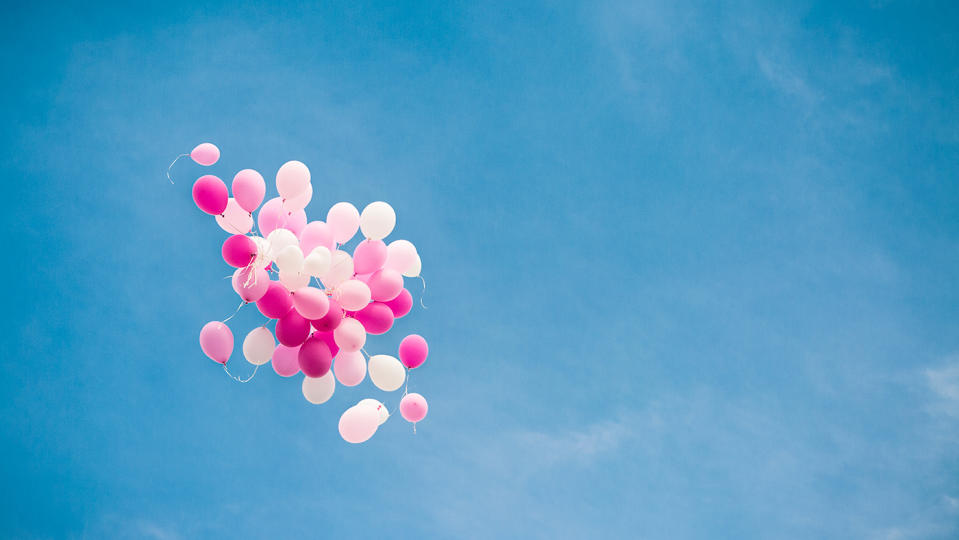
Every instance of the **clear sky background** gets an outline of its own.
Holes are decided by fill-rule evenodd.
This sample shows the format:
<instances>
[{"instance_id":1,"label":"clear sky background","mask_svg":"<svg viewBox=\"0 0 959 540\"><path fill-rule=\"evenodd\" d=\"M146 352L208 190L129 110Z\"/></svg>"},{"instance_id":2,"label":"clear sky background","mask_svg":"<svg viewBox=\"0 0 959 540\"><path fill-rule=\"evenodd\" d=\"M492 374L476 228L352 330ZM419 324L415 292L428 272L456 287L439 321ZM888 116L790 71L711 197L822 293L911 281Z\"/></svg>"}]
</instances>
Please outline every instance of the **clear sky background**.
<instances>
[{"instance_id":1,"label":"clear sky background","mask_svg":"<svg viewBox=\"0 0 959 540\"><path fill-rule=\"evenodd\" d=\"M19 538L839 538L957 538L959 531L959 12L953 2L740 2L718 7L668 1L560 2L258 3L52 4L23 2L5 7L0 49L5 82L0 88L5 293L0 386L0 536ZM399 214L395 236L417 243L428 284L425 303L366 349L390 354L405 333L421 333L431 342L431 357L410 382L431 404L417 434L397 415L363 446L345 444L335 429L341 411L365 396L398 403L367 381L316 407L302 399L299 378L281 379L268 368L245 386L232 381L198 349L197 334L206 321L226 318L237 304L218 250L225 234L191 203L190 183L203 172L229 179L241 168L258 168L270 182L281 163L299 158L312 168L315 193L307 212L319 220L336 201L389 201ZM205 140L219 144L223 158L209 170L183 160L174 167L175 187L163 175L171 159ZM240 338L263 319L249 307L229 324ZM242 374L249 368L237 351L231 363Z\"/></svg>"}]
</instances>

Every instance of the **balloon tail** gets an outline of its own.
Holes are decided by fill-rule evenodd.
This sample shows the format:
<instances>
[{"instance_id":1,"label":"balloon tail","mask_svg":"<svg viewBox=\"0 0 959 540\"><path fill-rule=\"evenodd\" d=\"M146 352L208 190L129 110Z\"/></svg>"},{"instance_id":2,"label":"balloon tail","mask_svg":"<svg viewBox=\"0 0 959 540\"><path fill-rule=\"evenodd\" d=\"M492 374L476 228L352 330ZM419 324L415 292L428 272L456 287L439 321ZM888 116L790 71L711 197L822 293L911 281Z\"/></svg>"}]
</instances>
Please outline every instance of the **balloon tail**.
<instances>
[{"instance_id":1,"label":"balloon tail","mask_svg":"<svg viewBox=\"0 0 959 540\"><path fill-rule=\"evenodd\" d=\"M242 383L250 382L255 375L257 371L259 366L257 365L254 369L250 376L245 379L243 379L230 373L225 362L223 365L224 370L229 377L235 381Z\"/></svg>"},{"instance_id":2,"label":"balloon tail","mask_svg":"<svg viewBox=\"0 0 959 540\"><path fill-rule=\"evenodd\" d=\"M413 422L413 432L415 436L416 433L416 422Z\"/></svg>"},{"instance_id":3,"label":"balloon tail","mask_svg":"<svg viewBox=\"0 0 959 540\"><path fill-rule=\"evenodd\" d=\"M424 309L428 309L428 307L424 305L423 299L425 296L426 288L427 286L424 278L423 278L422 275L418 276L421 280L423 284L423 290L421 294L421 298L420 301L421 305Z\"/></svg>"},{"instance_id":4,"label":"balloon tail","mask_svg":"<svg viewBox=\"0 0 959 540\"><path fill-rule=\"evenodd\" d=\"M233 314L228 317L222 321L221 322L225 323L235 317L240 310L247 302L243 301L241 301L241 302L236 309Z\"/></svg>"},{"instance_id":5,"label":"balloon tail","mask_svg":"<svg viewBox=\"0 0 959 540\"><path fill-rule=\"evenodd\" d=\"M180 158L185 157L187 157L191 154L179 154L181 155L177 156L169 166L166 174L171 184L175 184L171 176L170 172L173 166Z\"/></svg>"}]
</instances>

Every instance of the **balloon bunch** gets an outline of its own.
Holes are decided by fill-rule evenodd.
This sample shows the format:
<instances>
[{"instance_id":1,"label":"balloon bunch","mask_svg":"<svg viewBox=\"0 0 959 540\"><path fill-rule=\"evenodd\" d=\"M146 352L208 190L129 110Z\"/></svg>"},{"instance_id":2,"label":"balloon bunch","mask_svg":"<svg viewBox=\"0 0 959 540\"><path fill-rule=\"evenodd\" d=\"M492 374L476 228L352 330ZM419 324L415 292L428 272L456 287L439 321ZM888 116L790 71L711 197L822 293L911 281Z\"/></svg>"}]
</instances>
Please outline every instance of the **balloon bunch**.
<instances>
[{"instance_id":1,"label":"balloon bunch","mask_svg":"<svg viewBox=\"0 0 959 540\"><path fill-rule=\"evenodd\" d=\"M252 302L268 321L248 333L242 342L243 357L257 368L269 362L281 378L303 373L302 392L308 402L319 405L331 399L337 383L356 387L368 374L376 388L389 392L405 387L399 406L402 417L414 425L426 417L428 405L422 395L408 392L409 371L422 365L429 354L426 339L413 333L402 340L396 357L387 354L365 355L366 336L385 334L398 318L406 316L413 307L412 295L404 286L404 278L420 276L421 259L414 245L407 240L383 241L395 228L396 218L393 208L385 202L372 202L361 213L350 202L338 202L329 209L325 221L308 221L305 210L313 195L310 170L298 160L282 164L275 177L278 196L261 205L267 192L263 176L252 168L239 171L232 181L232 198L223 180L213 175L203 175L192 185L193 200L202 211L215 217L216 223L230 235L222 244L221 256L234 269L231 285L242 301L238 309ZM350 444L368 440L390 415L385 406L375 399L363 399L340 416L339 433ZM226 367L234 348L234 336L226 324L227 320L208 322L199 335L201 350L235 379L241 382L251 380L234 377ZM202 166L214 165L220 157L219 148L205 142L186 155ZM360 230L364 237L350 254L343 248ZM274 332L267 326L275 320Z\"/></svg>"}]
</instances>

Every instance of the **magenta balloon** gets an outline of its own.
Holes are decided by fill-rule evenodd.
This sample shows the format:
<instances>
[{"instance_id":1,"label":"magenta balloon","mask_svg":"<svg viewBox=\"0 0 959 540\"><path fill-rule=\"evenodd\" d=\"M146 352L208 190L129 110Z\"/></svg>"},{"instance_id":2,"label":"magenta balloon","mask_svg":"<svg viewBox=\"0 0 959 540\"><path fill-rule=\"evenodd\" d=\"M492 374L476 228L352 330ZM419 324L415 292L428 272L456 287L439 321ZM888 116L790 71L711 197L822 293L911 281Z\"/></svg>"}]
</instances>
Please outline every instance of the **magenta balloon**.
<instances>
[{"instance_id":1,"label":"magenta balloon","mask_svg":"<svg viewBox=\"0 0 959 540\"><path fill-rule=\"evenodd\" d=\"M300 346L290 347L280 344L275 349L272 358L272 367L277 374L284 377L289 377L297 374L300 370L298 357Z\"/></svg>"},{"instance_id":2,"label":"magenta balloon","mask_svg":"<svg viewBox=\"0 0 959 540\"><path fill-rule=\"evenodd\" d=\"M404 288L397 297L392 300L385 302L385 303L392 311L395 318L400 318L406 315L411 311L413 304L413 298L409 291Z\"/></svg>"},{"instance_id":3,"label":"magenta balloon","mask_svg":"<svg viewBox=\"0 0 959 540\"><path fill-rule=\"evenodd\" d=\"M189 156L197 163L204 166L210 166L217 162L220 156L220 151L213 143L201 143L192 150Z\"/></svg>"},{"instance_id":4,"label":"magenta balloon","mask_svg":"<svg viewBox=\"0 0 959 540\"><path fill-rule=\"evenodd\" d=\"M234 344L234 340L232 332L224 323L217 321L212 321L204 325L200 333L199 340L202 351L210 358L216 362L221 364L225 364L231 356Z\"/></svg>"},{"instance_id":5,"label":"magenta balloon","mask_svg":"<svg viewBox=\"0 0 959 540\"><path fill-rule=\"evenodd\" d=\"M294 307L303 317L312 320L322 318L329 311L329 299L325 292L313 287L303 287L292 292L292 299Z\"/></svg>"},{"instance_id":6,"label":"magenta balloon","mask_svg":"<svg viewBox=\"0 0 959 540\"><path fill-rule=\"evenodd\" d=\"M341 322L344 316L343 311L339 303L332 298L328 298L329 306L327 313L322 318L310 321L317 331L324 332L332 332Z\"/></svg>"},{"instance_id":7,"label":"magenta balloon","mask_svg":"<svg viewBox=\"0 0 959 540\"><path fill-rule=\"evenodd\" d=\"M203 175L194 184L192 190L193 199L197 206L204 212L211 215L219 215L223 213L227 206L229 198L229 194L226 185L218 177L211 175Z\"/></svg>"},{"instance_id":8,"label":"magenta balloon","mask_svg":"<svg viewBox=\"0 0 959 540\"><path fill-rule=\"evenodd\" d=\"M421 421L426 417L428 410L428 406L427 402L423 396L417 393L410 393L403 397L399 406L401 414L407 421L415 423Z\"/></svg>"},{"instance_id":9,"label":"magenta balloon","mask_svg":"<svg viewBox=\"0 0 959 540\"><path fill-rule=\"evenodd\" d=\"M403 289L403 278L401 274L394 270L384 268L373 273L368 282L371 293L372 300L379 301L390 301L397 297Z\"/></svg>"},{"instance_id":10,"label":"magenta balloon","mask_svg":"<svg viewBox=\"0 0 959 540\"><path fill-rule=\"evenodd\" d=\"M266 202L260 210L258 215L257 222L261 233L264 237L277 228L285 228L298 235L306 225L306 215L304 210L298 210L293 212L289 212L283 209L282 203L282 199L277 197Z\"/></svg>"},{"instance_id":11,"label":"magenta balloon","mask_svg":"<svg viewBox=\"0 0 959 540\"><path fill-rule=\"evenodd\" d=\"M307 224L299 234L300 247L305 257L308 256L315 247L325 247L333 251L334 247L333 233L329 225L322 221L312 221Z\"/></svg>"},{"instance_id":12,"label":"magenta balloon","mask_svg":"<svg viewBox=\"0 0 959 540\"><path fill-rule=\"evenodd\" d=\"M269 318L279 319L288 313L292 307L292 300L286 287L277 281L270 281L267 292L256 302L257 307L262 314Z\"/></svg>"},{"instance_id":13,"label":"magenta balloon","mask_svg":"<svg viewBox=\"0 0 959 540\"><path fill-rule=\"evenodd\" d=\"M427 358L428 352L428 346L426 340L421 336L416 334L412 334L405 337L401 342L398 353L400 361L408 368L413 369L423 364Z\"/></svg>"},{"instance_id":14,"label":"magenta balloon","mask_svg":"<svg viewBox=\"0 0 959 540\"><path fill-rule=\"evenodd\" d=\"M236 269L233 275L232 282L233 288L241 298L246 302L256 302L266 294L270 283L269 274L263 269L248 267Z\"/></svg>"},{"instance_id":15,"label":"magenta balloon","mask_svg":"<svg viewBox=\"0 0 959 540\"><path fill-rule=\"evenodd\" d=\"M353 255L354 269L355 274L363 274L375 272L381 268L386 260L388 252L386 244L381 240L374 240L366 239L359 243L355 249Z\"/></svg>"},{"instance_id":16,"label":"magenta balloon","mask_svg":"<svg viewBox=\"0 0 959 540\"><path fill-rule=\"evenodd\" d=\"M307 377L318 378L329 372L333 361L333 355L328 345L322 338L314 334L301 346L298 356L298 361L300 369Z\"/></svg>"},{"instance_id":17,"label":"magenta balloon","mask_svg":"<svg viewBox=\"0 0 959 540\"><path fill-rule=\"evenodd\" d=\"M340 349L336 343L332 332L322 332L318 331L313 333L311 337L316 337L323 340L328 346L331 352L334 357L338 354Z\"/></svg>"},{"instance_id":18,"label":"magenta balloon","mask_svg":"<svg viewBox=\"0 0 959 540\"><path fill-rule=\"evenodd\" d=\"M369 334L378 335L386 333L392 326L394 322L394 316L392 311L386 304L379 302L372 302L355 314L354 318L360 322Z\"/></svg>"},{"instance_id":19,"label":"magenta balloon","mask_svg":"<svg viewBox=\"0 0 959 540\"><path fill-rule=\"evenodd\" d=\"M248 266L257 253L257 248L255 242L247 236L238 234L231 236L225 240L222 246L221 253L225 262L231 266L238 268L242 268Z\"/></svg>"},{"instance_id":20,"label":"magenta balloon","mask_svg":"<svg viewBox=\"0 0 959 540\"><path fill-rule=\"evenodd\" d=\"M290 309L286 314L279 318L276 324L275 332L277 340L281 343L288 346L295 346L303 344L309 336L311 329L309 321L301 315L294 309Z\"/></svg>"},{"instance_id":21,"label":"magenta balloon","mask_svg":"<svg viewBox=\"0 0 959 540\"><path fill-rule=\"evenodd\" d=\"M251 213L255 211L260 205L264 198L266 190L265 182L262 176L256 171L252 169L244 169L237 173L232 182L232 189L234 198L243 209Z\"/></svg>"}]
</instances>

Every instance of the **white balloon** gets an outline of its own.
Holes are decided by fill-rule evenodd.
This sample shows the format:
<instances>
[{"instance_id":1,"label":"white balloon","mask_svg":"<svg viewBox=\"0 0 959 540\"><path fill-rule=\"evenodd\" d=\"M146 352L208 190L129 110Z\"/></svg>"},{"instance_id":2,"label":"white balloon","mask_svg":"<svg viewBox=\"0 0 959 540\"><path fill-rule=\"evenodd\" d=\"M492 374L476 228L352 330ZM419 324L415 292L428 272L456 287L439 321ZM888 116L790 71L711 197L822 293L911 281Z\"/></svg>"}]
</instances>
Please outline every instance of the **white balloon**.
<instances>
[{"instance_id":1,"label":"white balloon","mask_svg":"<svg viewBox=\"0 0 959 540\"><path fill-rule=\"evenodd\" d=\"M330 250L322 245L313 249L309 255L304 259L303 264L302 271L314 277L320 277L330 270L332 256Z\"/></svg>"},{"instance_id":2,"label":"white balloon","mask_svg":"<svg viewBox=\"0 0 959 540\"><path fill-rule=\"evenodd\" d=\"M352 278L354 273L354 267L352 259L348 253L337 249L332 255L330 269L320 278L323 284L327 288L333 288L347 280Z\"/></svg>"},{"instance_id":3,"label":"white balloon","mask_svg":"<svg viewBox=\"0 0 959 540\"><path fill-rule=\"evenodd\" d=\"M377 201L366 206L362 212L360 218L360 227L365 237L374 240L381 240L390 234L394 229L396 222L396 216L392 207L387 202Z\"/></svg>"},{"instance_id":4,"label":"white balloon","mask_svg":"<svg viewBox=\"0 0 959 540\"><path fill-rule=\"evenodd\" d=\"M378 412L379 418L379 425L382 425L389 418L389 414L385 406L380 402L371 398L367 398L360 401L356 406L359 407L372 407Z\"/></svg>"},{"instance_id":5,"label":"white balloon","mask_svg":"<svg viewBox=\"0 0 959 540\"><path fill-rule=\"evenodd\" d=\"M295 212L303 209L308 205L312 198L313 192L312 184L308 184L307 189L299 195L287 199L283 199L282 204L283 209L289 212Z\"/></svg>"},{"instance_id":6,"label":"white balloon","mask_svg":"<svg viewBox=\"0 0 959 540\"><path fill-rule=\"evenodd\" d=\"M406 240L397 240L392 242L387 246L388 250L387 258L384 267L403 273L411 268L415 263L417 252L415 246L410 242Z\"/></svg>"},{"instance_id":7,"label":"white balloon","mask_svg":"<svg viewBox=\"0 0 959 540\"><path fill-rule=\"evenodd\" d=\"M286 247L294 245L298 245L298 238L289 230L284 228L274 229L267 237L267 241L269 246L269 254L270 260L275 261L278 254Z\"/></svg>"},{"instance_id":8,"label":"white balloon","mask_svg":"<svg viewBox=\"0 0 959 540\"><path fill-rule=\"evenodd\" d=\"M319 378L304 377L302 385L302 392L305 398L310 402L314 404L320 404L324 403L330 399L334 393L335 389L335 379L332 372L328 372Z\"/></svg>"},{"instance_id":9,"label":"white balloon","mask_svg":"<svg viewBox=\"0 0 959 540\"><path fill-rule=\"evenodd\" d=\"M306 274L298 272L292 272L280 270L278 274L279 280L287 289L293 291L308 286L310 281L310 276Z\"/></svg>"},{"instance_id":10,"label":"white balloon","mask_svg":"<svg viewBox=\"0 0 959 540\"><path fill-rule=\"evenodd\" d=\"M254 365L262 365L270 361L275 348L275 343L273 335L269 329L261 326L249 332L245 338L242 347L244 356L248 362Z\"/></svg>"},{"instance_id":11,"label":"white balloon","mask_svg":"<svg viewBox=\"0 0 959 540\"><path fill-rule=\"evenodd\" d=\"M336 357L333 366L333 370L338 382L343 385L352 387L358 385L365 378L367 370L365 356L359 351L354 352L340 351Z\"/></svg>"},{"instance_id":12,"label":"white balloon","mask_svg":"<svg viewBox=\"0 0 959 540\"><path fill-rule=\"evenodd\" d=\"M276 257L276 262L281 272L300 272L304 261L303 255L298 245L289 245L281 250Z\"/></svg>"},{"instance_id":13,"label":"white balloon","mask_svg":"<svg viewBox=\"0 0 959 540\"><path fill-rule=\"evenodd\" d=\"M394 391L400 388L404 383L406 376L406 372L401 362L394 357L387 355L375 355L370 358L368 365L368 369L369 377L376 387L384 391Z\"/></svg>"},{"instance_id":14,"label":"white balloon","mask_svg":"<svg viewBox=\"0 0 959 540\"><path fill-rule=\"evenodd\" d=\"M234 198L229 198L227 206L222 215L215 216L216 222L222 229L231 234L247 234L252 230L253 224L253 219L251 214L240 206Z\"/></svg>"},{"instance_id":15,"label":"white balloon","mask_svg":"<svg viewBox=\"0 0 959 540\"><path fill-rule=\"evenodd\" d=\"M276 177L276 186L280 196L286 199L290 199L295 197L306 191L310 183L311 176L308 168L304 163L294 160L283 164L278 171Z\"/></svg>"},{"instance_id":16,"label":"white balloon","mask_svg":"<svg viewBox=\"0 0 959 540\"><path fill-rule=\"evenodd\" d=\"M419 255L417 254L414 264L405 272L402 273L406 277L414 278L420 276L422 263Z\"/></svg>"},{"instance_id":17,"label":"white balloon","mask_svg":"<svg viewBox=\"0 0 959 540\"><path fill-rule=\"evenodd\" d=\"M356 444L364 442L374 435L378 428L379 424L378 412L370 407L362 407L354 406L345 411L341 416L338 427L342 438L348 442Z\"/></svg>"}]
</instances>

